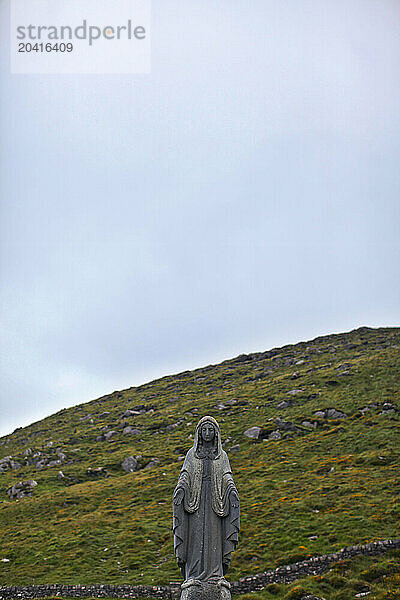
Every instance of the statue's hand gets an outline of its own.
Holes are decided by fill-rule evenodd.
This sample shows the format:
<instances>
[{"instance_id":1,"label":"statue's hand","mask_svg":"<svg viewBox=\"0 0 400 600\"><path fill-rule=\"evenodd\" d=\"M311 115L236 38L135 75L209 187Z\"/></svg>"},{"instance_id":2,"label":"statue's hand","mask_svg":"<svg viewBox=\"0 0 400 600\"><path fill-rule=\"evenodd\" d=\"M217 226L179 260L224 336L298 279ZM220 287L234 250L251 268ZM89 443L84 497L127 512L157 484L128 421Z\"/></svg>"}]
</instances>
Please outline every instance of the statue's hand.
<instances>
[{"instance_id":1,"label":"statue's hand","mask_svg":"<svg viewBox=\"0 0 400 600\"><path fill-rule=\"evenodd\" d=\"M173 499L173 503L177 505L181 503L184 496L184 490L181 488L179 488L175 493Z\"/></svg>"},{"instance_id":2,"label":"statue's hand","mask_svg":"<svg viewBox=\"0 0 400 600\"><path fill-rule=\"evenodd\" d=\"M178 558L177 561L178 566L180 569L181 573L184 579L185 577L185 563L182 559Z\"/></svg>"}]
</instances>

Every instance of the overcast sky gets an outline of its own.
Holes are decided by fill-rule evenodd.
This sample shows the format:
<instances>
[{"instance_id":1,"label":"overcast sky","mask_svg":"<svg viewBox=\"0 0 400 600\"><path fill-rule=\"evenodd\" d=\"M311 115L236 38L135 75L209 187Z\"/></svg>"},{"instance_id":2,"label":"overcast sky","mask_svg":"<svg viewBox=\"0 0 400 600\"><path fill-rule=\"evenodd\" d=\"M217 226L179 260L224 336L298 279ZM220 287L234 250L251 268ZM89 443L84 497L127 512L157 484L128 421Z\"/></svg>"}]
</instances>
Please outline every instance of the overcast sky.
<instances>
[{"instance_id":1,"label":"overcast sky","mask_svg":"<svg viewBox=\"0 0 400 600\"><path fill-rule=\"evenodd\" d=\"M1 325L2 329L0 435L62 409L167 374L220 361L244 352L256 351L362 326L398 326L400 322L399 148L400 142L400 3L396 0L168 0L153 0L151 75L9 75L7 0L0 0L1 122Z\"/></svg>"}]
</instances>

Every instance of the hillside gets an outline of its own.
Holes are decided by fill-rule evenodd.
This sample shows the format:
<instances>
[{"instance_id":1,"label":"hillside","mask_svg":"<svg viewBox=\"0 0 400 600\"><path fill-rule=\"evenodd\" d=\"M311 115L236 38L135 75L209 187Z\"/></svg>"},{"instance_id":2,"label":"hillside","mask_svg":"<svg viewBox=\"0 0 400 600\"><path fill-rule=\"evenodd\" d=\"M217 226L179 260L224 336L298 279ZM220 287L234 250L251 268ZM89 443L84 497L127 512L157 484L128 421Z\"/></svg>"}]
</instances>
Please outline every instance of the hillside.
<instances>
[{"instance_id":1,"label":"hillside","mask_svg":"<svg viewBox=\"0 0 400 600\"><path fill-rule=\"evenodd\" d=\"M164 583L181 580L173 555L171 528L171 495L198 419L207 413L217 417L241 499L242 527L238 549L234 554L229 576L231 580L314 555L338 551L344 546L399 536L400 372L400 328L369 329L363 328L348 333L328 336L264 352L245 355L210 366L158 379L142 386L112 393L88 403L64 410L0 439L0 584L61 583ZM36 482L31 495L13 501L6 492L12 486L28 479ZM129 457L133 457L124 464L135 471L126 473L120 465Z\"/></svg>"}]
</instances>

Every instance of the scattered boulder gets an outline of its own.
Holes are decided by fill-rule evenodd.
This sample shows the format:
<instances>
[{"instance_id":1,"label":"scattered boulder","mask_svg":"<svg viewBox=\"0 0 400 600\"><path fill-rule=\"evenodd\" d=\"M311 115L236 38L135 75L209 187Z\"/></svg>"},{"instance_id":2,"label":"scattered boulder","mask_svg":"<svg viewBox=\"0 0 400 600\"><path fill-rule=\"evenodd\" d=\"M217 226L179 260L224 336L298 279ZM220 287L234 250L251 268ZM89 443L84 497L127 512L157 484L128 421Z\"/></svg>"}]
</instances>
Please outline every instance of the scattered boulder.
<instances>
[{"instance_id":1,"label":"scattered boulder","mask_svg":"<svg viewBox=\"0 0 400 600\"><path fill-rule=\"evenodd\" d=\"M283 420L279 417L274 420L275 423L278 427L278 429L286 431L300 431L299 427L294 424L294 423L287 421Z\"/></svg>"},{"instance_id":2,"label":"scattered boulder","mask_svg":"<svg viewBox=\"0 0 400 600\"><path fill-rule=\"evenodd\" d=\"M348 417L349 416L345 413L334 408L330 408L326 409L322 409L314 412L314 416L325 419L344 419Z\"/></svg>"},{"instance_id":3,"label":"scattered boulder","mask_svg":"<svg viewBox=\"0 0 400 600\"><path fill-rule=\"evenodd\" d=\"M87 475L98 478L101 477L107 477L109 474L107 470L103 467L99 467L93 468L93 469L89 467L87 470Z\"/></svg>"},{"instance_id":4,"label":"scattered boulder","mask_svg":"<svg viewBox=\"0 0 400 600\"><path fill-rule=\"evenodd\" d=\"M382 412L379 413L379 415L384 416L388 416L392 415L396 413L397 407L393 404L389 402L385 402L382 407Z\"/></svg>"},{"instance_id":5,"label":"scattered boulder","mask_svg":"<svg viewBox=\"0 0 400 600\"><path fill-rule=\"evenodd\" d=\"M225 405L226 404L230 406L232 406L237 403L237 399L236 398L232 398L230 399L225 401Z\"/></svg>"},{"instance_id":6,"label":"scattered boulder","mask_svg":"<svg viewBox=\"0 0 400 600\"><path fill-rule=\"evenodd\" d=\"M328 408L326 412L326 418L331 419L343 419L348 417L348 415L341 411L339 411L334 408Z\"/></svg>"},{"instance_id":7,"label":"scattered boulder","mask_svg":"<svg viewBox=\"0 0 400 600\"><path fill-rule=\"evenodd\" d=\"M22 465L18 462L14 460L12 456L7 456L1 459L0 460L0 473L5 472L9 470L16 470L20 469Z\"/></svg>"},{"instance_id":8,"label":"scattered boulder","mask_svg":"<svg viewBox=\"0 0 400 600\"><path fill-rule=\"evenodd\" d=\"M117 432L113 430L106 432L103 435L104 439L107 440L111 439L111 437L118 433Z\"/></svg>"},{"instance_id":9,"label":"scattered boulder","mask_svg":"<svg viewBox=\"0 0 400 600\"><path fill-rule=\"evenodd\" d=\"M253 426L246 430L244 433L245 436L251 439L258 439L261 431L261 427L257 426Z\"/></svg>"},{"instance_id":10,"label":"scattered boulder","mask_svg":"<svg viewBox=\"0 0 400 600\"><path fill-rule=\"evenodd\" d=\"M289 391L286 393L289 395L296 395L303 392L303 390L299 389L293 389Z\"/></svg>"},{"instance_id":11,"label":"scattered boulder","mask_svg":"<svg viewBox=\"0 0 400 600\"><path fill-rule=\"evenodd\" d=\"M143 404L142 405L138 405L126 410L121 416L121 418L123 418L140 415L149 412L153 412L156 408L156 406L151 404L147 405Z\"/></svg>"},{"instance_id":12,"label":"scattered boulder","mask_svg":"<svg viewBox=\"0 0 400 600\"><path fill-rule=\"evenodd\" d=\"M121 464L122 469L127 472L129 473L138 470L138 462L136 458L132 456L128 456L130 457L125 458L123 462Z\"/></svg>"},{"instance_id":13,"label":"scattered boulder","mask_svg":"<svg viewBox=\"0 0 400 600\"><path fill-rule=\"evenodd\" d=\"M125 426L122 433L125 435L141 435L142 431L139 429L134 427L128 426L126 428Z\"/></svg>"},{"instance_id":14,"label":"scattered boulder","mask_svg":"<svg viewBox=\"0 0 400 600\"><path fill-rule=\"evenodd\" d=\"M302 421L301 425L306 428L313 429L315 429L316 428L318 424L316 421L312 422L305 420L306 421Z\"/></svg>"},{"instance_id":15,"label":"scattered boulder","mask_svg":"<svg viewBox=\"0 0 400 600\"><path fill-rule=\"evenodd\" d=\"M235 445L230 448L230 452L239 452L240 450L240 446L241 445L237 444Z\"/></svg>"},{"instance_id":16,"label":"scattered boulder","mask_svg":"<svg viewBox=\"0 0 400 600\"><path fill-rule=\"evenodd\" d=\"M278 404L277 403L277 408L280 409L285 409L295 405L296 404L294 401L290 400L286 401L283 401Z\"/></svg>"},{"instance_id":17,"label":"scattered boulder","mask_svg":"<svg viewBox=\"0 0 400 600\"><path fill-rule=\"evenodd\" d=\"M58 459L56 460L55 460L48 462L45 466L50 468L56 466L58 466L62 464L62 461Z\"/></svg>"},{"instance_id":18,"label":"scattered boulder","mask_svg":"<svg viewBox=\"0 0 400 600\"><path fill-rule=\"evenodd\" d=\"M90 418L92 418L92 414L90 413L82 417L79 417L79 420L82 421L88 420L90 419L92 423L94 421Z\"/></svg>"},{"instance_id":19,"label":"scattered boulder","mask_svg":"<svg viewBox=\"0 0 400 600\"><path fill-rule=\"evenodd\" d=\"M145 469L151 468L155 466L159 463L159 459L154 457L146 464Z\"/></svg>"},{"instance_id":20,"label":"scattered boulder","mask_svg":"<svg viewBox=\"0 0 400 600\"><path fill-rule=\"evenodd\" d=\"M268 435L268 439L275 440L281 439L282 436L279 430L275 430Z\"/></svg>"},{"instance_id":21,"label":"scattered boulder","mask_svg":"<svg viewBox=\"0 0 400 600\"><path fill-rule=\"evenodd\" d=\"M127 409L121 416L121 418L127 418L132 416L136 416L141 413L137 411Z\"/></svg>"},{"instance_id":22,"label":"scattered boulder","mask_svg":"<svg viewBox=\"0 0 400 600\"><path fill-rule=\"evenodd\" d=\"M25 481L21 481L7 489L7 494L11 500L20 499L32 495L34 486L37 486L37 482L33 480L27 480Z\"/></svg>"},{"instance_id":23,"label":"scattered boulder","mask_svg":"<svg viewBox=\"0 0 400 600\"><path fill-rule=\"evenodd\" d=\"M178 427L178 423L174 423L170 424L165 427L166 431L171 431L176 428Z\"/></svg>"}]
</instances>

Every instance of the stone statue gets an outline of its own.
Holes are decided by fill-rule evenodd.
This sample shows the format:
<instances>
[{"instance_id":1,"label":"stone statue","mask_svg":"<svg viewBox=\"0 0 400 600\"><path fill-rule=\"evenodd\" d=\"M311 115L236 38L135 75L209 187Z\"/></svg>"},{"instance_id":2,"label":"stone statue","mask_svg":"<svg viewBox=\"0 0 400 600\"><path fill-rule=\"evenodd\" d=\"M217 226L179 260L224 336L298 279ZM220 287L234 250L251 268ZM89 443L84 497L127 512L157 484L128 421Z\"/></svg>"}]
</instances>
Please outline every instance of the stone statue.
<instances>
[{"instance_id":1,"label":"stone statue","mask_svg":"<svg viewBox=\"0 0 400 600\"><path fill-rule=\"evenodd\" d=\"M222 448L219 425L215 419L206 415L199 422L196 428L193 447L188 451L173 495L173 518L174 546L177 561L185 581L182 585L182 600L230 600L230 584L223 578L229 567L232 552L236 547L240 525L240 513L238 493L234 483L227 454Z\"/></svg>"}]
</instances>

